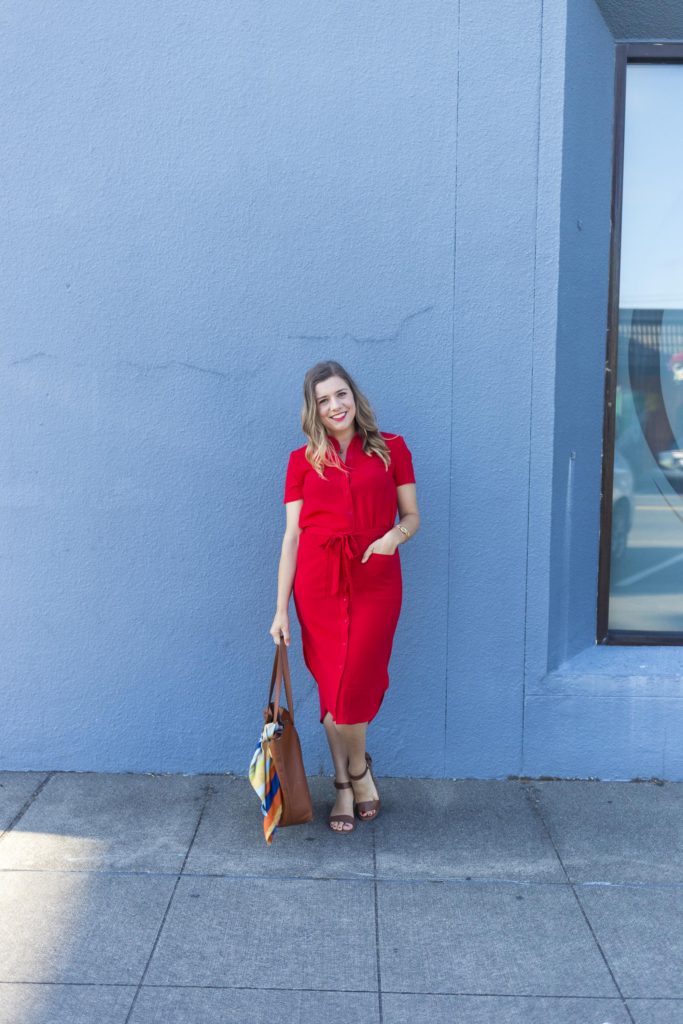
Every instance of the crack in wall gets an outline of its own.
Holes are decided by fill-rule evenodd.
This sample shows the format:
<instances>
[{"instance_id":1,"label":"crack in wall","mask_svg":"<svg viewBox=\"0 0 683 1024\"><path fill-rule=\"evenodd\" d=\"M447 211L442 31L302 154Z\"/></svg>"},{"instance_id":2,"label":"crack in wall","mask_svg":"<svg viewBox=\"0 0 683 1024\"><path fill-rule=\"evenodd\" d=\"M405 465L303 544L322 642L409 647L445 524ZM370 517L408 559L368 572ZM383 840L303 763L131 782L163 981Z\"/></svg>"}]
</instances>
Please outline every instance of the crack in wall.
<instances>
[{"instance_id":1,"label":"crack in wall","mask_svg":"<svg viewBox=\"0 0 683 1024\"><path fill-rule=\"evenodd\" d=\"M287 335L290 340L310 341L321 342L334 341L338 342L349 341L361 344L397 342L405 331L409 322L416 318L432 311L435 307L431 305L419 309L407 315L400 321L396 330L389 335L381 336L367 336L363 337L354 335L347 332L343 334L317 335L307 335L301 334Z\"/></svg>"},{"instance_id":2,"label":"crack in wall","mask_svg":"<svg viewBox=\"0 0 683 1024\"><path fill-rule=\"evenodd\" d=\"M165 370L176 366L215 376L224 379L235 379L230 374L212 368L202 367L200 365L178 360L170 360L164 363L150 364L139 363L128 360L118 361L118 365L124 365L147 372L154 372L160 370Z\"/></svg>"},{"instance_id":3,"label":"crack in wall","mask_svg":"<svg viewBox=\"0 0 683 1024\"><path fill-rule=\"evenodd\" d=\"M12 361L8 365L12 366L29 363L39 358L56 359L59 357L41 351L37 351L28 355Z\"/></svg>"},{"instance_id":4,"label":"crack in wall","mask_svg":"<svg viewBox=\"0 0 683 1024\"><path fill-rule=\"evenodd\" d=\"M181 360L170 360L163 363L142 363L129 360L120 360L111 365L118 366L126 366L147 373L171 369L177 367L227 380L240 380L247 379L253 376L253 368L242 374L233 374ZM64 357L40 351L10 361L7 365L11 367L29 364L39 359L47 359L58 361ZM70 364L82 368L87 367L93 370L100 371L112 368L88 364L82 361L62 359Z\"/></svg>"}]
</instances>

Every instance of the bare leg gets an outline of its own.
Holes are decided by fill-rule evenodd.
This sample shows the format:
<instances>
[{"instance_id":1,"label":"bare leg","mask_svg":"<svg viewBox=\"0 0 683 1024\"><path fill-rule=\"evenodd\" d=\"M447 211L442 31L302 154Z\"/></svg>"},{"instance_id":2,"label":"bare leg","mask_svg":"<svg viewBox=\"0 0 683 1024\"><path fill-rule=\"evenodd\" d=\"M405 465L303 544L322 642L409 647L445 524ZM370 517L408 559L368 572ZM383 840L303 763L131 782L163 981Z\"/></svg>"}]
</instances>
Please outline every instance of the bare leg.
<instances>
[{"instance_id":1,"label":"bare leg","mask_svg":"<svg viewBox=\"0 0 683 1024\"><path fill-rule=\"evenodd\" d=\"M341 782L349 781L347 764L348 758L348 752L345 741L339 731L329 711L323 720L323 724L325 728L334 766L336 781ZM351 788L336 790L337 796L331 814L347 814L353 816L353 792ZM352 827L349 822L331 822L331 827L336 830L350 831Z\"/></svg>"},{"instance_id":2,"label":"bare leg","mask_svg":"<svg viewBox=\"0 0 683 1024\"><path fill-rule=\"evenodd\" d=\"M349 754L349 765L348 770L354 775L358 775L366 769L365 751L366 735L368 722L364 722L351 725L337 724L336 729L343 739ZM379 795L372 779L369 770L362 779L353 781L354 792L356 801L361 802L378 799ZM373 817L372 812L368 816Z\"/></svg>"},{"instance_id":3,"label":"bare leg","mask_svg":"<svg viewBox=\"0 0 683 1024\"><path fill-rule=\"evenodd\" d=\"M337 781L341 782L348 781L348 777L347 760L349 756L345 739L340 732L340 728L335 723L330 712L328 712L323 720L331 753Z\"/></svg>"},{"instance_id":4,"label":"bare leg","mask_svg":"<svg viewBox=\"0 0 683 1024\"><path fill-rule=\"evenodd\" d=\"M336 726L337 731L343 739L345 747L348 751L349 763L349 770L354 774L359 774L365 767L365 744L367 728L367 722L350 725L340 724Z\"/></svg>"}]
</instances>

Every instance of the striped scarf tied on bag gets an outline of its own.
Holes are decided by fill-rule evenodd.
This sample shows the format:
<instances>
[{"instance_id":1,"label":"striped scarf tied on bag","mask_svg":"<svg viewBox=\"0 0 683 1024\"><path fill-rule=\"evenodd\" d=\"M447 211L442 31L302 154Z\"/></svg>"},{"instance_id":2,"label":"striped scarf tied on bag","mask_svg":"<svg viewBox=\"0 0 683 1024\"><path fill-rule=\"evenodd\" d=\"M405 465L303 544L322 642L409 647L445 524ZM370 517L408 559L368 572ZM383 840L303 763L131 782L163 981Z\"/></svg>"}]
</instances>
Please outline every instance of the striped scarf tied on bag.
<instances>
[{"instance_id":1,"label":"striped scarf tied on bag","mask_svg":"<svg viewBox=\"0 0 683 1024\"><path fill-rule=\"evenodd\" d=\"M271 845L273 834L282 815L282 796L279 779L270 750L270 741L274 735L282 731L282 725L278 722L269 722L264 725L261 737L252 757L249 770L249 779L261 802L261 810L264 818L263 825L266 843Z\"/></svg>"}]
</instances>

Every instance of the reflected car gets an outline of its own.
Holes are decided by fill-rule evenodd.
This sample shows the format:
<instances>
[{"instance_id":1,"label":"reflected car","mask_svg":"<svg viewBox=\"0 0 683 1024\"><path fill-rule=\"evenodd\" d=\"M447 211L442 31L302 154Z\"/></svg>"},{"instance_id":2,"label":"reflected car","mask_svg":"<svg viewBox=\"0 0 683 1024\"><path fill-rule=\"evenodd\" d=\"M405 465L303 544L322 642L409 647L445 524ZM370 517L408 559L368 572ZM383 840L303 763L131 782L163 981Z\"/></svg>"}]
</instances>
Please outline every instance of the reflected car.
<instances>
[{"instance_id":1,"label":"reflected car","mask_svg":"<svg viewBox=\"0 0 683 1024\"><path fill-rule=\"evenodd\" d=\"M627 460L620 452L615 452L613 476L613 495L611 541L611 549L612 559L618 563L623 558L628 546L628 537L633 521L633 473Z\"/></svg>"},{"instance_id":2,"label":"reflected car","mask_svg":"<svg viewBox=\"0 0 683 1024\"><path fill-rule=\"evenodd\" d=\"M663 474L675 492L679 493L683 493L683 450L674 449L663 451L658 453L657 460Z\"/></svg>"}]
</instances>

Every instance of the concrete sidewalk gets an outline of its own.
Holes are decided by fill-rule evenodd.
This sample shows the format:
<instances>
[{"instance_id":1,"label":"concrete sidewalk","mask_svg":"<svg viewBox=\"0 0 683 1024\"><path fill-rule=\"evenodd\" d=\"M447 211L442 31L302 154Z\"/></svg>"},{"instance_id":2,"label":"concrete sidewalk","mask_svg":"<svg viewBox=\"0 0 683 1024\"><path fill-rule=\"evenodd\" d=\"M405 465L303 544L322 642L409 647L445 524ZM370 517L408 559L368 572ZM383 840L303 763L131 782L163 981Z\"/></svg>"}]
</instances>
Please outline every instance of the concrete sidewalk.
<instances>
[{"instance_id":1,"label":"concrete sidewalk","mask_svg":"<svg viewBox=\"0 0 683 1024\"><path fill-rule=\"evenodd\" d=\"M0 1024L271 1024L418 1024L446 1021L468 1024L674 1024L683 1023L683 784L634 783L410 780L377 778L384 806L375 823L358 823L352 835L336 836L324 824L334 793L330 778L310 779L317 817L310 825L277 830L272 847L265 846L258 800L247 779L221 775L204 776L0 772L0 1012Z\"/></svg>"}]
</instances>

